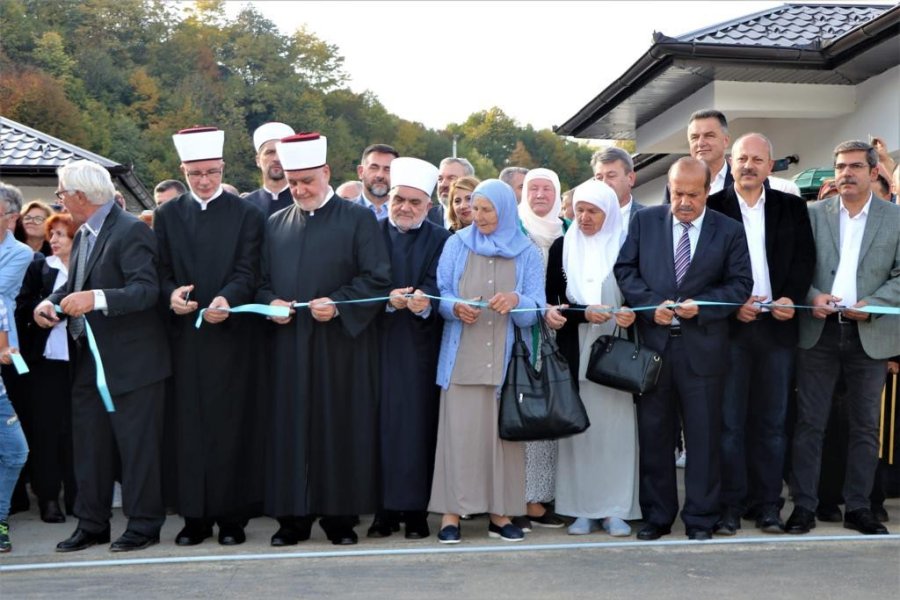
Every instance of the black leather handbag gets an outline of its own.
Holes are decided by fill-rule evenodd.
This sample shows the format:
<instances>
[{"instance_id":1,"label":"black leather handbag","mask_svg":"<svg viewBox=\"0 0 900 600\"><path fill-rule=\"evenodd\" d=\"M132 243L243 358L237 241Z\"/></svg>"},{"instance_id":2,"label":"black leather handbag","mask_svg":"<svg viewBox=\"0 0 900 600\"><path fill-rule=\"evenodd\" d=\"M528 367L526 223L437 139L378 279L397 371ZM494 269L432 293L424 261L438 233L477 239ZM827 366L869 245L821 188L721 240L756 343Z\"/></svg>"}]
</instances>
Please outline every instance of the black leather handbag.
<instances>
[{"instance_id":1,"label":"black leather handbag","mask_svg":"<svg viewBox=\"0 0 900 600\"><path fill-rule=\"evenodd\" d=\"M511 441L530 441L556 439L580 433L589 427L590 423L568 364L541 318L541 341L540 348L542 367L538 372L531 363L529 350L522 338L519 328L515 327L515 340L505 380L501 391L499 417L499 437Z\"/></svg>"},{"instance_id":2,"label":"black leather handbag","mask_svg":"<svg viewBox=\"0 0 900 600\"><path fill-rule=\"evenodd\" d=\"M620 337L618 325L612 334L599 336L592 344L590 356L585 375L592 382L637 395L641 395L653 389L658 380L662 364L660 354L648 348L641 347L636 331L633 340Z\"/></svg>"}]
</instances>

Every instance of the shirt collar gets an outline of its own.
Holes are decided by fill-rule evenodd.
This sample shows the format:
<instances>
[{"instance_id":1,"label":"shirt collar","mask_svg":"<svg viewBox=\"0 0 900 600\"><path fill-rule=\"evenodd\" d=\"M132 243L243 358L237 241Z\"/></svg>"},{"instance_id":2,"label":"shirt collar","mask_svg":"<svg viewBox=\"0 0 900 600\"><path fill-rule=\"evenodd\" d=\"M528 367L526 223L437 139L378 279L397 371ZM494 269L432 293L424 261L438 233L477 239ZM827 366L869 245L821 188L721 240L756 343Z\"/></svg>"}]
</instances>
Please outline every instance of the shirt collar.
<instances>
[{"instance_id":1,"label":"shirt collar","mask_svg":"<svg viewBox=\"0 0 900 600\"><path fill-rule=\"evenodd\" d=\"M764 207L765 201L765 186L763 186L761 194L755 206L751 207L744 199L738 191L736 186L734 189L735 193L737 197L741 210L760 210Z\"/></svg>"},{"instance_id":2,"label":"shirt collar","mask_svg":"<svg viewBox=\"0 0 900 600\"><path fill-rule=\"evenodd\" d=\"M715 180L723 180L726 178L728 167L727 161L724 161L722 166L719 172L715 175Z\"/></svg>"},{"instance_id":3,"label":"shirt collar","mask_svg":"<svg viewBox=\"0 0 900 600\"><path fill-rule=\"evenodd\" d=\"M102 226L106 218L109 214L111 212L114 201L109 201L98 208L84 224L91 234L97 237Z\"/></svg>"},{"instance_id":4,"label":"shirt collar","mask_svg":"<svg viewBox=\"0 0 900 600\"><path fill-rule=\"evenodd\" d=\"M624 206L620 206L620 212L624 214L625 213L631 210L633 203L633 196L629 196L629 200Z\"/></svg>"},{"instance_id":5,"label":"shirt collar","mask_svg":"<svg viewBox=\"0 0 900 600\"><path fill-rule=\"evenodd\" d=\"M331 200L334 195L334 189L329 185L325 200L315 209L309 212L310 216L314 216L315 212L323 207ZM298 206L299 209L299 205Z\"/></svg>"},{"instance_id":6,"label":"shirt collar","mask_svg":"<svg viewBox=\"0 0 900 600\"><path fill-rule=\"evenodd\" d=\"M205 210L209 203L221 196L224 191L221 184L212 197L207 200L201 200L191 189L190 193L194 200L200 205L201 209Z\"/></svg>"},{"instance_id":7,"label":"shirt collar","mask_svg":"<svg viewBox=\"0 0 900 600\"><path fill-rule=\"evenodd\" d=\"M382 212L387 210L387 202L383 203L380 207L371 202L367 197L364 190L360 194L360 198L361 198L365 206L372 210L378 214L382 213Z\"/></svg>"},{"instance_id":8,"label":"shirt collar","mask_svg":"<svg viewBox=\"0 0 900 600\"><path fill-rule=\"evenodd\" d=\"M705 218L706 209L704 206L704 209L700 216L695 219L691 223L698 231L701 229L704 218ZM673 216L673 229L680 231L681 227L681 222Z\"/></svg>"},{"instance_id":9,"label":"shirt collar","mask_svg":"<svg viewBox=\"0 0 900 600\"><path fill-rule=\"evenodd\" d=\"M263 185L263 189L271 196L273 200L279 199L280 194L286 190L290 186L286 184L286 185L276 192L264 186Z\"/></svg>"},{"instance_id":10,"label":"shirt collar","mask_svg":"<svg viewBox=\"0 0 900 600\"><path fill-rule=\"evenodd\" d=\"M873 195L871 191L869 197L864 207L856 216L851 218L857 218L862 215L867 216L872 201ZM845 207L844 202L842 197L840 200L840 212L849 215L849 210Z\"/></svg>"}]
</instances>

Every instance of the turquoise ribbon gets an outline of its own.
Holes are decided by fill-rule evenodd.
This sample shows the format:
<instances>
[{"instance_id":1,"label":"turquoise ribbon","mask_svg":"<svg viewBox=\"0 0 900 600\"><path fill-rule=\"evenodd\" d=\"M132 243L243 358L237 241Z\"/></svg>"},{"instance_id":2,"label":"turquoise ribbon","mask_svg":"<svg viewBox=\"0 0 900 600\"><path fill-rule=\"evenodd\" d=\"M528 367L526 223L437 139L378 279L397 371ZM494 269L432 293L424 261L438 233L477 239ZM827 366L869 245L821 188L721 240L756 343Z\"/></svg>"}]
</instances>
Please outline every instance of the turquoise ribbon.
<instances>
[{"instance_id":1,"label":"turquoise ribbon","mask_svg":"<svg viewBox=\"0 0 900 600\"><path fill-rule=\"evenodd\" d=\"M231 313L249 313L262 315L268 317L288 317L290 313L290 307L284 306L274 306L263 304L247 304L229 308L216 308L215 310L223 311ZM201 309L195 323L195 328L199 329L202 323L203 317L208 309Z\"/></svg>"},{"instance_id":2,"label":"turquoise ribbon","mask_svg":"<svg viewBox=\"0 0 900 600\"><path fill-rule=\"evenodd\" d=\"M17 352L12 352L9 354L13 365L19 375L23 375L29 373L30 371L23 357Z\"/></svg>"},{"instance_id":3,"label":"turquoise ribbon","mask_svg":"<svg viewBox=\"0 0 900 600\"><path fill-rule=\"evenodd\" d=\"M97 389L100 396L108 413L115 413L115 408L109 391L102 358L90 325L85 315L84 318L84 331L88 344L89 349L94 359L95 367ZM60 314L65 314L60 306L54 305L55 311Z\"/></svg>"}]
</instances>

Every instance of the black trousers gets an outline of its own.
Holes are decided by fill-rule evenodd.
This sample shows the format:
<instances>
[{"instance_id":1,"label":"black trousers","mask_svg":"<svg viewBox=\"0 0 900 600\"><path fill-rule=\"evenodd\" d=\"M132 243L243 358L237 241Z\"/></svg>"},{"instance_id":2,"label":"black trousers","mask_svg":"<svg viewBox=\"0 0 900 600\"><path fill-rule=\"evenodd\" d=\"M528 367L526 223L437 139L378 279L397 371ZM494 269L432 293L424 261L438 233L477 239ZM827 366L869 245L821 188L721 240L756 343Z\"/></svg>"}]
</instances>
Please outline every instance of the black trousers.
<instances>
[{"instance_id":1,"label":"black trousers","mask_svg":"<svg viewBox=\"0 0 900 600\"><path fill-rule=\"evenodd\" d=\"M791 482L791 491L795 504L815 512L819 502L818 488L825 432L838 379L842 376L848 388L844 397L847 414L847 457L842 494L848 511L870 507L869 495L873 486L878 458L878 431L881 396L886 370L886 361L873 359L866 354L859 338L858 327L854 324L842 324L833 319L825 323L821 337L813 348L799 351L797 366L797 421L793 442Z\"/></svg>"},{"instance_id":2,"label":"black trousers","mask_svg":"<svg viewBox=\"0 0 900 600\"><path fill-rule=\"evenodd\" d=\"M76 488L72 455L72 435L70 386L71 382L70 363L66 361L42 359L31 364L31 436L29 440L31 467L31 483L33 491L41 501L49 501L58 499L61 484L65 485L66 505L73 506Z\"/></svg>"},{"instance_id":3,"label":"black trousers","mask_svg":"<svg viewBox=\"0 0 900 600\"><path fill-rule=\"evenodd\" d=\"M128 518L128 529L147 536L156 536L166 518L162 499L160 463L165 382L160 381L129 392L112 396L116 412L107 413L97 390L94 361L87 348L70 344L70 348L75 348L73 365L72 414L75 474L78 491L74 513L79 519L79 527L91 533L100 533L108 528L111 515L112 496L117 464L116 453L121 460L121 472L123 512Z\"/></svg>"},{"instance_id":4,"label":"black trousers","mask_svg":"<svg viewBox=\"0 0 900 600\"><path fill-rule=\"evenodd\" d=\"M681 516L687 528L712 529L719 517L721 484L720 462L721 442L721 406L722 380L721 376L705 377L693 373L688 360L689 350L682 337L670 337L662 357L663 364L657 387L637 400L640 449L640 498L644 521L669 527L677 517L678 507L676 473L672 449L675 447L676 423L680 413L682 417L686 448L690 449L685 471L686 496Z\"/></svg>"}]
</instances>

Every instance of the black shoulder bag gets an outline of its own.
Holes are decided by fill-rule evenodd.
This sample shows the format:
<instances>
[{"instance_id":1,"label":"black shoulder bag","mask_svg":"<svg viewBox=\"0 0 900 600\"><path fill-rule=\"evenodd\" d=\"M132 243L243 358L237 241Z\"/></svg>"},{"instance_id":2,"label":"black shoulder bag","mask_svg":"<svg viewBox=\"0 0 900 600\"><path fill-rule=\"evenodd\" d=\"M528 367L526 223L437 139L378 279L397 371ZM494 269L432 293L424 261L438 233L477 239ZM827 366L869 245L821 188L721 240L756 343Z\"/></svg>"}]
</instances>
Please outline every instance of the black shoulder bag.
<instances>
[{"instance_id":1,"label":"black shoulder bag","mask_svg":"<svg viewBox=\"0 0 900 600\"><path fill-rule=\"evenodd\" d=\"M499 416L499 438L511 441L528 441L556 439L580 433L589 427L590 423L568 363L559 350L555 340L551 337L543 320L539 318L541 335L540 348L542 367L539 373L531 364L529 352L518 327L514 326L515 339L501 392Z\"/></svg>"},{"instance_id":2,"label":"black shoulder bag","mask_svg":"<svg viewBox=\"0 0 900 600\"><path fill-rule=\"evenodd\" d=\"M595 383L637 395L641 395L653 389L656 385L662 365L661 356L656 352L640 345L636 329L633 341L619 336L618 325L612 334L599 336L592 344L590 356L586 371L586 378Z\"/></svg>"}]
</instances>

